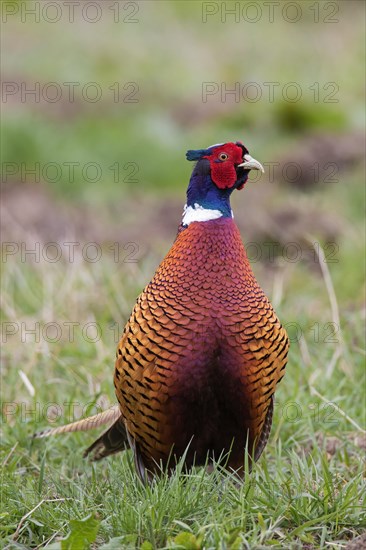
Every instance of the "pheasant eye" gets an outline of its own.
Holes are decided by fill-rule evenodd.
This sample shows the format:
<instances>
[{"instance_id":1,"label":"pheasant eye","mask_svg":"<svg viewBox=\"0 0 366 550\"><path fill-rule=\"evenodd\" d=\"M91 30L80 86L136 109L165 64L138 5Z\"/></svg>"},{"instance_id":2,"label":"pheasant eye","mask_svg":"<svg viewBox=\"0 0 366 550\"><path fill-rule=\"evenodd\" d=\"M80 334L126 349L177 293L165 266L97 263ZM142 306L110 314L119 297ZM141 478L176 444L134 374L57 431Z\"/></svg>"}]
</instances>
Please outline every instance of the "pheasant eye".
<instances>
[{"instance_id":1,"label":"pheasant eye","mask_svg":"<svg viewBox=\"0 0 366 550\"><path fill-rule=\"evenodd\" d=\"M219 159L223 161L228 159L228 155L226 153L222 153L219 155Z\"/></svg>"}]
</instances>

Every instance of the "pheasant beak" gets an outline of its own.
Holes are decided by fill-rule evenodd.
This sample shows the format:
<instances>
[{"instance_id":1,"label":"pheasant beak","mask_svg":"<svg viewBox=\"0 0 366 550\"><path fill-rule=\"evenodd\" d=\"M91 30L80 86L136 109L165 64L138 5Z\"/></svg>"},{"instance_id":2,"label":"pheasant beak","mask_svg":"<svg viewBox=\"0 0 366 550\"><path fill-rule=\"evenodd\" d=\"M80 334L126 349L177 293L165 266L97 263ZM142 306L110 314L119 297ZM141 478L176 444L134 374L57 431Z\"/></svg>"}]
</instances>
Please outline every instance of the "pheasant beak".
<instances>
[{"instance_id":1,"label":"pheasant beak","mask_svg":"<svg viewBox=\"0 0 366 550\"><path fill-rule=\"evenodd\" d=\"M261 163L252 157L248 154L244 155L245 162L242 162L244 163L238 165L238 167L241 167L247 170L254 169L258 170L263 173L264 173L264 169Z\"/></svg>"}]
</instances>

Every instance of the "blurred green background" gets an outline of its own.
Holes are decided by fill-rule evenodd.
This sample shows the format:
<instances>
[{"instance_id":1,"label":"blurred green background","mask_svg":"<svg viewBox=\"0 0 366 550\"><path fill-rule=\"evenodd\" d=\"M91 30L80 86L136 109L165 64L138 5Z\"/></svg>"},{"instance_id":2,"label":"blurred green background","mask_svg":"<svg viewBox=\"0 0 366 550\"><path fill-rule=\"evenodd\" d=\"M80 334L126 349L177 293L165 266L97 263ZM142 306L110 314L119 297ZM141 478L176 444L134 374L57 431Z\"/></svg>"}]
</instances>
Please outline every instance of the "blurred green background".
<instances>
[{"instance_id":1,"label":"blurred green background","mask_svg":"<svg viewBox=\"0 0 366 550\"><path fill-rule=\"evenodd\" d=\"M49 177L58 179L55 183L48 182L47 188L60 198L94 203L124 201L133 194L183 195L191 167L184 160L185 150L221 141L241 139L262 162L280 160L284 152L301 151L305 136L316 132L327 133L337 136L364 128L363 109L364 2L319 3L299 2L297 11L286 1L274 7L271 23L269 6L247 2L106 2L98 2L100 13L86 2L74 6L73 22L69 23L71 7L59 2L59 12L48 2L18 2L15 15L10 14L12 2L3 2L3 43L6 53L3 57L3 83L13 83L17 91L7 89L3 125L3 161L32 164L79 162L80 166L75 168L75 181L70 182L66 165L60 177L50 169ZM114 183L113 172L108 168L118 161L122 167L128 162L137 162L139 171L134 184ZM103 176L96 182L84 181L80 168L87 162L98 162ZM240 89L239 95L212 93L203 100L204 83L214 83L214 88ZM286 98L286 84L293 82L301 93L296 103ZM24 92L37 87L41 90L38 98ZM70 83L74 83L74 100L69 101ZM269 82L274 83L273 102L269 97ZM288 88L288 98L294 97L297 91ZM225 12L236 7L236 16Z\"/></svg>"},{"instance_id":2,"label":"blurred green background","mask_svg":"<svg viewBox=\"0 0 366 550\"><path fill-rule=\"evenodd\" d=\"M2 2L2 183L1 240L14 246L5 250L2 264L3 392L7 401L20 406L5 417L4 436L11 508L5 511L4 541L54 482L58 493L68 495L60 472L92 492L80 508L66 500L59 518L40 508L33 516L39 524L24 523L18 540L33 546L69 530L63 518L83 517L95 509L99 497L88 480L94 471L81 460L80 448L90 443L94 434L32 445L28 435L51 422L67 422L65 415L25 414L21 408L73 400L88 406L77 410L79 415L114 402L112 375L115 344L135 300L172 244L180 220L192 164L185 161L185 150L205 147L218 142L241 140L267 170L259 180L253 173L243 192L233 194L233 210L256 275L289 332L292 342L287 374L278 391L275 427L264 460L274 481L291 451L315 464L315 472L305 475L318 488L325 459L338 496L337 479L354 484L355 494L363 494L358 473L365 447L364 368L365 277L364 184L365 114L364 109L365 3L360 1L314 2L213 2L211 1ZM359 532L366 522L347 504L315 525L322 512L292 499L285 511L275 508L282 497L257 509L267 520L286 518L282 536L322 545L329 541L346 540ZM172 524L148 524L144 514L131 520L142 539L151 541L151 528L162 545L178 531L174 520L191 521L178 511ZM123 505L106 517L101 539L124 534ZM231 523L214 508L209 522L221 521L221 526L206 547L217 547ZM101 247L102 255L98 262L87 261L80 248L91 241ZM101 339L87 339L80 329L95 321L102 329ZM297 423L283 414L287 403L298 403L303 414ZM56 321L63 331L60 338L45 337L41 327ZM46 261L50 241L60 245L63 253L59 262ZM265 539L252 516L253 547ZM63 243L80 242L71 263ZM41 484L38 469L46 443L48 456ZM79 323L72 341L64 325L71 322ZM119 457L111 460L110 476L120 468ZM24 253L39 245L39 261ZM40 338L21 329L40 326ZM325 407L331 405L336 423L330 422ZM24 498L23 473L27 473L28 498ZM325 256L319 263L316 251L323 247ZM99 468L97 479L107 475ZM116 243L121 255L115 260ZM298 506L293 516L286 511Z\"/></svg>"}]
</instances>

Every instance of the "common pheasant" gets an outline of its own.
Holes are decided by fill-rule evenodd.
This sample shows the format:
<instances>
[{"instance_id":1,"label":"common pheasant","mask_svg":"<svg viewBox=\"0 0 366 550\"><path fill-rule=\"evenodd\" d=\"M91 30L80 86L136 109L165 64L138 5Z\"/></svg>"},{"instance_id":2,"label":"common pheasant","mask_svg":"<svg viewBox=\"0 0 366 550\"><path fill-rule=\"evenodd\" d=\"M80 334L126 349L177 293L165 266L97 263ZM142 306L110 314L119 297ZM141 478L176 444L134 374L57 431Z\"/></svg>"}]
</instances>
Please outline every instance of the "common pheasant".
<instances>
[{"instance_id":1,"label":"common pheasant","mask_svg":"<svg viewBox=\"0 0 366 550\"><path fill-rule=\"evenodd\" d=\"M70 425L43 432L41 436L70 431L88 429L114 420L114 424L86 450L97 460L130 447L134 453L136 469L143 480L164 468L172 468L176 459L184 455L186 466L203 464L226 455L226 467L243 474L245 449L248 449L249 461L258 459L268 440L272 422L274 392L285 371L289 343L288 338L269 301L258 284L251 269L230 205L230 197L233 190L243 188L251 169L264 171L262 165L251 157L242 142L230 142L187 152L187 160L196 161L187 191L187 200L175 242L150 282L139 296L117 347L114 382L119 407Z\"/></svg>"}]
</instances>

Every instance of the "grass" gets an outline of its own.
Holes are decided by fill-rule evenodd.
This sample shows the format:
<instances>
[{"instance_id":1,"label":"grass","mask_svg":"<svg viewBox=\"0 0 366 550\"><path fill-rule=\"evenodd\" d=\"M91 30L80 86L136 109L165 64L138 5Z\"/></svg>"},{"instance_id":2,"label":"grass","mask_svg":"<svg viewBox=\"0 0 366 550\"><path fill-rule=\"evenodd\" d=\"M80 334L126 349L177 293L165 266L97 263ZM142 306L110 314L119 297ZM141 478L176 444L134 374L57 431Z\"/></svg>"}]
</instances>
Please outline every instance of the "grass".
<instances>
[{"instance_id":1,"label":"grass","mask_svg":"<svg viewBox=\"0 0 366 550\"><path fill-rule=\"evenodd\" d=\"M37 467L28 461L28 468L39 474L34 488L20 486L15 494L16 510L21 513L33 508L42 498L44 502L23 525L19 533L19 541L25 541L27 545L38 544L58 534L66 533L71 520L92 515L100 521L97 542L103 548L112 548L112 539L117 539L120 547L133 548L145 542L145 548L217 548L221 547L238 548L252 547L297 548L303 543L313 547L326 547L325 542L342 540L356 534L355 524L361 528L364 520L361 510L362 502L362 472L356 467L352 472L352 478L348 479L327 462L320 450L307 459L292 453L283 455L278 447L272 468L265 464L256 468L240 487L228 476L224 476L217 470L209 476L202 470L185 476L179 468L170 480L164 477L154 482L151 487L144 487L137 480L128 457L111 461L101 469L91 467L79 477L77 484L73 481L75 470L70 474L69 467L78 468L77 463L62 466L62 482L59 467ZM191 546L178 545L183 533L191 533ZM102 546L105 540L110 540L109 545ZM48 475L55 480L51 484ZM42 487L47 484L47 493ZM15 513L11 506L9 513Z\"/></svg>"},{"instance_id":2,"label":"grass","mask_svg":"<svg viewBox=\"0 0 366 550\"><path fill-rule=\"evenodd\" d=\"M159 259L150 252L136 264L124 263L117 265L107 256L93 264L76 255L74 263L21 263L10 257L3 267L4 322L15 319L24 324L23 330L8 339L4 354L4 375L3 478L2 542L10 548L61 547L57 539L82 530L86 524L92 530L94 547L103 548L327 548L338 547L366 529L364 452L365 440L363 321L357 296L350 307L345 296L337 305L341 316L341 326L334 336L326 324L335 321L325 281L320 273L298 264L285 264L282 275L286 288L277 304L277 311L293 337L287 373L277 393L274 426L268 447L254 470L241 485L217 467L211 475L202 469L184 474L181 465L170 479L164 476L145 488L132 469L130 452L114 457L95 465L82 459L82 451L92 440L96 433L77 434L34 442L30 437L33 432L49 424L61 424L77 416L91 414L113 403L112 366L116 340L136 295L151 275ZM338 282L347 277L349 262L324 265L335 282L335 292L346 293ZM254 267L258 277L267 289L272 278L265 265L257 263ZM100 338L85 330L87 323L96 323L100 329ZM69 322L77 322L72 342L67 327ZM33 329L38 321L39 333L25 335L24 329ZM69 548L83 548L84 543L76 538ZM356 253L360 244L356 239L348 245ZM44 327L57 319L58 329L50 324L46 333ZM83 523L72 523L87 518Z\"/></svg>"},{"instance_id":3,"label":"grass","mask_svg":"<svg viewBox=\"0 0 366 550\"><path fill-rule=\"evenodd\" d=\"M33 87L34 83L97 82L103 90L103 100L93 105L76 93L76 102L24 101L18 92L4 104L2 154L4 162L14 163L19 170L5 181L4 240L30 248L50 242L81 241L72 263L64 246L60 261L33 260L19 251L2 259L2 416L0 548L101 549L133 548L152 549L340 549L366 529L365 451L364 228L364 172L358 161L343 161L349 135L364 127L364 6L363 2L338 2L337 24L322 22L334 3L301 3L303 16L298 23L289 23L277 15L273 25L263 16L258 23L223 21L220 14L203 23L201 2L139 2L138 24L114 24L108 5L99 24L89 24L77 17L74 24L23 21L13 16L3 26L3 80ZM292 341L286 375L277 391L273 428L267 449L242 484L216 466L210 475L200 468L187 473L180 463L170 479L164 475L145 488L134 473L130 451L93 465L82 458L82 451L97 437L95 432L38 440L30 437L37 430L92 414L115 403L112 379L115 348L134 301L171 245L179 218L188 171L184 158L185 150L227 140L242 139L260 162L303 158L307 136L318 132L333 135L334 150L311 149L309 164L337 163L336 183L322 181L308 187L281 185L277 172L275 183L250 184L233 198L233 209L245 243L256 243L264 253L268 244L279 245L280 254L253 262L254 272L288 330ZM214 96L202 101L203 82L215 82L228 88L256 81L265 95L257 102ZM65 167L59 180L21 178L21 163L30 169L36 164L78 162L73 180ZM111 84L138 83L138 103L113 102ZM297 103L285 102L281 91L288 81L299 83L303 96ZM83 241L101 243L102 257L94 263L81 254ZM82 175L82 166L97 161L103 173L95 183ZM301 260L287 261L282 250L290 242L301 244ZM319 264L312 243L319 242L327 255L335 250L334 263ZM125 242L137 242L137 262L126 262ZM123 248L119 262L115 262L108 245L118 240ZM137 163L137 182L128 182L126 163ZM337 85L336 103L325 102L329 82ZM279 82L274 102L268 100L266 82ZM315 4L320 8L320 23L314 23L314 8ZM314 84L319 83L320 101L314 101ZM119 162L119 177L109 168Z\"/></svg>"}]
</instances>

